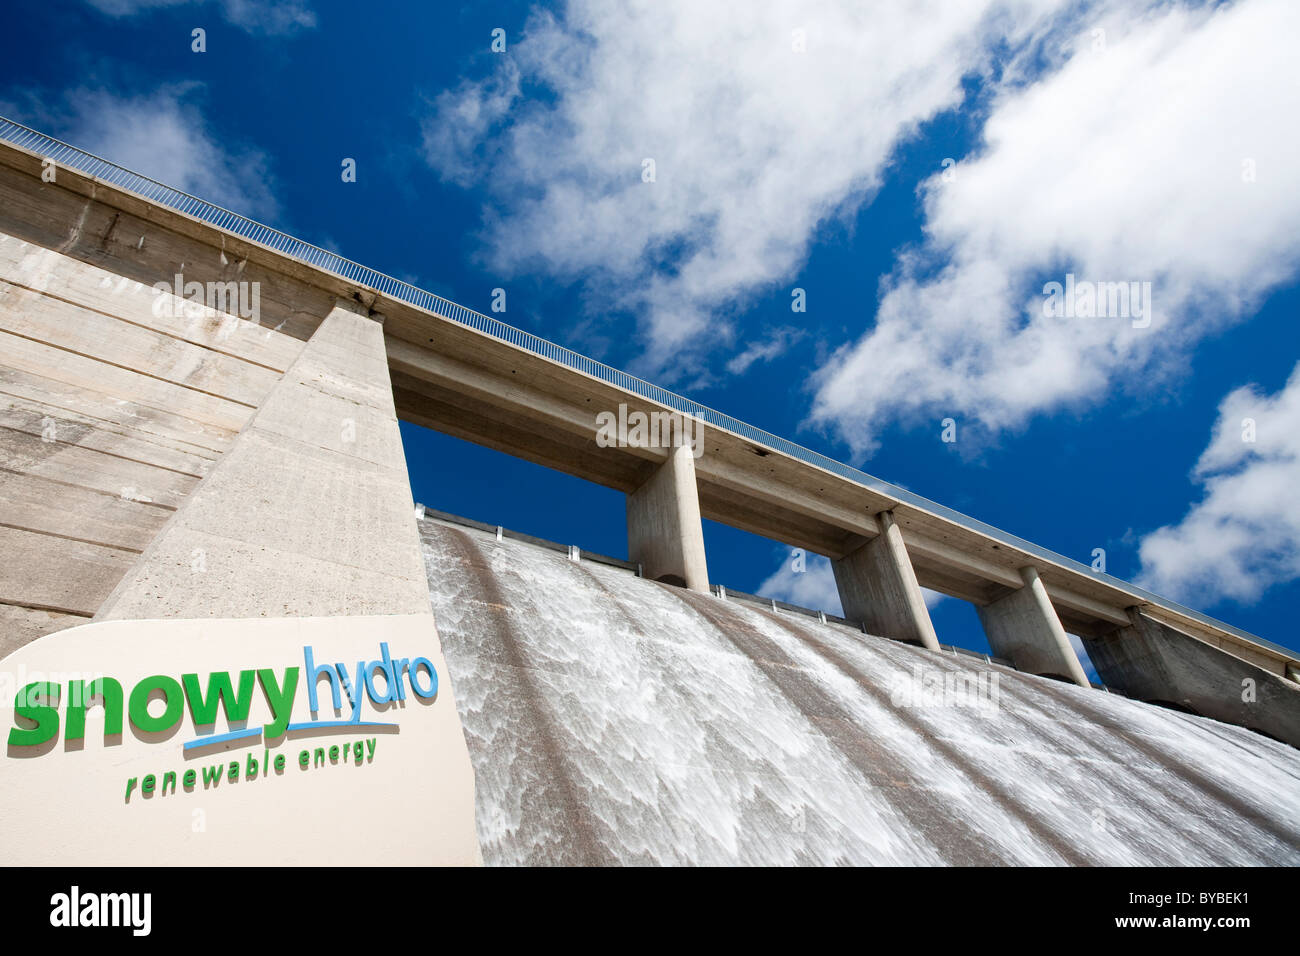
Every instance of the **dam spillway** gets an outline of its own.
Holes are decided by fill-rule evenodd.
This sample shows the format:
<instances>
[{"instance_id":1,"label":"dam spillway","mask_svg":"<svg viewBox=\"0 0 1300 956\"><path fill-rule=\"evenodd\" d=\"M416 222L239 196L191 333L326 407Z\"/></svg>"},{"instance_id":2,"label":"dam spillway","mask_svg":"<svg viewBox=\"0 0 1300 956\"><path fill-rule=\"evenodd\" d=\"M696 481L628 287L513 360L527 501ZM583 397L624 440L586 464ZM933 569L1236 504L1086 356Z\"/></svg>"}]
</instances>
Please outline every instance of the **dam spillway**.
<instances>
[{"instance_id":1,"label":"dam spillway","mask_svg":"<svg viewBox=\"0 0 1300 956\"><path fill-rule=\"evenodd\" d=\"M1300 754L1294 748L1236 726L1018 672L993 663L876 638L846 626L653 582L629 571L428 517L419 521L431 601L475 772L477 833L486 864L619 864L1294 865L1300 861ZM918 692L917 679L941 676L996 690L995 701L937 700Z\"/></svg>"}]
</instances>

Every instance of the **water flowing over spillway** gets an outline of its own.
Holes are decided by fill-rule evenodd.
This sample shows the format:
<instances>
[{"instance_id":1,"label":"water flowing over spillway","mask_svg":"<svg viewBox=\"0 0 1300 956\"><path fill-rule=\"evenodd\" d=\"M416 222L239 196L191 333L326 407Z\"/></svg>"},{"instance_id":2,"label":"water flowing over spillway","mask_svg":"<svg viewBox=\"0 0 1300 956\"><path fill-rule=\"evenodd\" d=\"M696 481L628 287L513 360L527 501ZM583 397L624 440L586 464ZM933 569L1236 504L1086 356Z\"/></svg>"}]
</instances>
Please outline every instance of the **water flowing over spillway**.
<instances>
[{"instance_id":1,"label":"water flowing over spillway","mask_svg":"<svg viewBox=\"0 0 1300 956\"><path fill-rule=\"evenodd\" d=\"M983 661L907 646L805 616L683 590L537 546L426 518L420 522L434 613L476 775L478 836L487 864L1172 864L1300 864L1300 751L1244 729L1009 670Z\"/></svg>"}]
</instances>

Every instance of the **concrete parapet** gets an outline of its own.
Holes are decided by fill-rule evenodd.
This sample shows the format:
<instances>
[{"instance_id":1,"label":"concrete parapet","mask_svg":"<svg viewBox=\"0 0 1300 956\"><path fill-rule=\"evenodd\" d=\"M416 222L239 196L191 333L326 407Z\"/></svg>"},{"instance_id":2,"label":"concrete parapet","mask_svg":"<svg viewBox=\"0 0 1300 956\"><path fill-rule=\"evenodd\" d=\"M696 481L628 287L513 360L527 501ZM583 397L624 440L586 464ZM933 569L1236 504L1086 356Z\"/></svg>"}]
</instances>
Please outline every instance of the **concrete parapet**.
<instances>
[{"instance_id":1,"label":"concrete parapet","mask_svg":"<svg viewBox=\"0 0 1300 956\"><path fill-rule=\"evenodd\" d=\"M1248 728L1300 747L1300 685L1186 634L1133 608L1129 610L1130 625L1101 638L1083 636L1084 644L1103 683L1137 699L1164 704Z\"/></svg>"},{"instance_id":2,"label":"concrete parapet","mask_svg":"<svg viewBox=\"0 0 1300 956\"><path fill-rule=\"evenodd\" d=\"M875 517L879 534L854 552L832 562L835 578L845 617L862 623L869 633L923 646L935 650L939 650L939 643L900 530L889 512L882 512Z\"/></svg>"},{"instance_id":3,"label":"concrete parapet","mask_svg":"<svg viewBox=\"0 0 1300 956\"><path fill-rule=\"evenodd\" d=\"M681 585L706 594L709 590L708 575L693 457L689 445L679 445L669 449L668 458L643 485L627 495L627 513L629 560L642 565L644 577Z\"/></svg>"},{"instance_id":4,"label":"concrete parapet","mask_svg":"<svg viewBox=\"0 0 1300 956\"><path fill-rule=\"evenodd\" d=\"M1086 687L1090 685L1035 568L1028 566L1019 569L1024 586L987 605L976 607L994 656L1009 659L1020 671L1065 679Z\"/></svg>"}]
</instances>

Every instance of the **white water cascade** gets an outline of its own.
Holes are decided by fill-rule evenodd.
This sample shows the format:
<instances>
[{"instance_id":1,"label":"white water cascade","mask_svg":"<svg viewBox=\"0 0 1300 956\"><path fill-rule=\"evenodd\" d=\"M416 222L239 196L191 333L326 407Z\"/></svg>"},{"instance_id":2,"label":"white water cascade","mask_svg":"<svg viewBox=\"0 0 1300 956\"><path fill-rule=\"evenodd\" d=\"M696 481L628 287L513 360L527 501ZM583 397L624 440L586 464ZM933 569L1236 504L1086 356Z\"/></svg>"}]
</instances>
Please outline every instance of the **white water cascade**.
<instances>
[{"instance_id":1,"label":"white water cascade","mask_svg":"<svg viewBox=\"0 0 1300 956\"><path fill-rule=\"evenodd\" d=\"M982 661L908 646L793 613L690 592L523 542L429 519L420 522L434 613L476 775L478 834L487 864L1284 864L1300 864L1300 751L1241 728L1010 670Z\"/></svg>"}]
</instances>

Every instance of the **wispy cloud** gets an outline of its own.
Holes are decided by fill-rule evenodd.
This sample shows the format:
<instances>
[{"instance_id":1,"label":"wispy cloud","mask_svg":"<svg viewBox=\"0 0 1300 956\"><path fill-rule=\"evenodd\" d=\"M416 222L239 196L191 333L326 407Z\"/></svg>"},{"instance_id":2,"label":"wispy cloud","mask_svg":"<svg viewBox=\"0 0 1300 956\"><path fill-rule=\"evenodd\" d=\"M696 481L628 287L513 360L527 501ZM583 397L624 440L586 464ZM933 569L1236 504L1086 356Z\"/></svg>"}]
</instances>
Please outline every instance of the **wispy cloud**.
<instances>
[{"instance_id":1,"label":"wispy cloud","mask_svg":"<svg viewBox=\"0 0 1300 956\"><path fill-rule=\"evenodd\" d=\"M422 122L422 146L425 159L443 180L465 187L472 186L483 170L495 164L501 145L489 137L489 132L506 118L520 93L520 73L514 60L507 60L496 75L482 82L467 81L455 90L442 92L432 101L432 111Z\"/></svg>"},{"instance_id":2,"label":"wispy cloud","mask_svg":"<svg viewBox=\"0 0 1300 956\"><path fill-rule=\"evenodd\" d=\"M768 362L783 355L789 347L804 337L806 330L789 327L784 327L772 331L767 338L752 343L728 362L726 366L727 371L734 375L741 375L757 362Z\"/></svg>"},{"instance_id":3,"label":"wispy cloud","mask_svg":"<svg viewBox=\"0 0 1300 956\"><path fill-rule=\"evenodd\" d=\"M1143 539L1139 550L1143 566L1140 583L1156 591L1204 607L1223 599L1254 602L1269 586L1300 579L1300 435L1300 368L1298 364L1284 388L1270 397L1252 385L1235 390L1223 399L1211 441L1199 460L1192 475L1205 492L1178 524L1158 529Z\"/></svg>"},{"instance_id":4,"label":"wispy cloud","mask_svg":"<svg viewBox=\"0 0 1300 956\"><path fill-rule=\"evenodd\" d=\"M287 35L317 26L316 15L303 0L215 0L214 6L226 21L251 33L275 36ZM160 9L188 5L201 8L206 5L201 1L195 4L192 0L85 0L90 6L111 17L128 17Z\"/></svg>"},{"instance_id":5,"label":"wispy cloud","mask_svg":"<svg viewBox=\"0 0 1300 956\"><path fill-rule=\"evenodd\" d=\"M451 181L487 186L493 198L485 212L486 255L503 274L535 269L560 277L581 279L598 292L589 298L602 312L629 311L640 316L645 352L639 370L667 379L692 377L711 347L728 346L733 331L720 310L795 274L820 224L852 212L875 193L894 148L924 121L962 101L962 77L985 66L991 47L1021 45L1064 0L993 0L864 5L818 0L802 3L718 4L684 0L635 5L570 0L561 16L539 12L505 54L489 57L497 72L438 96L424 128L426 159Z\"/></svg>"},{"instance_id":6,"label":"wispy cloud","mask_svg":"<svg viewBox=\"0 0 1300 956\"><path fill-rule=\"evenodd\" d=\"M757 593L761 596L842 617L842 607L836 586L830 560L820 555L805 555L803 569L799 571L793 554L759 586Z\"/></svg>"},{"instance_id":7,"label":"wispy cloud","mask_svg":"<svg viewBox=\"0 0 1300 956\"><path fill-rule=\"evenodd\" d=\"M937 175L924 184L925 242L901 255L888 281L872 328L823 370L811 422L834 430L862 456L870 452L889 423L931 422L950 415L992 432L1020 427L1036 413L1100 405L1136 382L1148 389L1172 381L1189 349L1210 333L1248 314L1271 289L1295 276L1300 259L1300 197L1290 173L1300 152L1300 126L1278 118L1300 115L1300 84L1278 79L1294 75L1293 37L1300 31L1300 6L1285 0L1239 0L1237 4L1192 9L1168 3L1147 16L1108 14L1078 32L1076 49L1061 69L1000 94L984 127L982 150L958 164L949 180ZM1046 317L1043 310L1045 282L1063 281L1068 270L1087 282L1151 282L1148 317Z\"/></svg>"},{"instance_id":8,"label":"wispy cloud","mask_svg":"<svg viewBox=\"0 0 1300 956\"><path fill-rule=\"evenodd\" d=\"M52 97L42 91L25 91L18 102L0 105L13 118L127 168L240 213L274 221L278 207L271 190L268 158L260 151L232 146L211 130L195 101L202 89L196 84L177 84L140 96L123 96L102 88L76 88Z\"/></svg>"}]
</instances>

